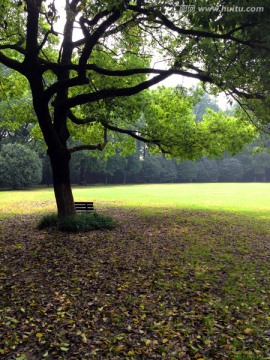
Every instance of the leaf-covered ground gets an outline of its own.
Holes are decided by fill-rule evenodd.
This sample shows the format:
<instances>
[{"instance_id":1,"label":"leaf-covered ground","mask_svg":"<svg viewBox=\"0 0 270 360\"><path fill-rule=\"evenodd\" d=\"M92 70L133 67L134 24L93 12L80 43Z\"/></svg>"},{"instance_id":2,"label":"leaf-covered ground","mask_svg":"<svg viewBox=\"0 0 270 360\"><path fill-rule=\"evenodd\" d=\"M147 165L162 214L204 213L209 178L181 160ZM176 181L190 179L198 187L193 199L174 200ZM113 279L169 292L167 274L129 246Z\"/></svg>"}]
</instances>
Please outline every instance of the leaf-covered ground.
<instances>
[{"instance_id":1,"label":"leaf-covered ground","mask_svg":"<svg viewBox=\"0 0 270 360\"><path fill-rule=\"evenodd\" d=\"M82 234L70 235L54 231L36 231L37 217L28 215L6 218L1 221L1 242L0 259L1 263L0 350L0 359L34 360L45 359L167 359L232 359L241 360L270 359L270 225L263 221L228 214L188 211L139 212L114 208L106 211L120 223L114 231L99 231Z\"/></svg>"}]
</instances>

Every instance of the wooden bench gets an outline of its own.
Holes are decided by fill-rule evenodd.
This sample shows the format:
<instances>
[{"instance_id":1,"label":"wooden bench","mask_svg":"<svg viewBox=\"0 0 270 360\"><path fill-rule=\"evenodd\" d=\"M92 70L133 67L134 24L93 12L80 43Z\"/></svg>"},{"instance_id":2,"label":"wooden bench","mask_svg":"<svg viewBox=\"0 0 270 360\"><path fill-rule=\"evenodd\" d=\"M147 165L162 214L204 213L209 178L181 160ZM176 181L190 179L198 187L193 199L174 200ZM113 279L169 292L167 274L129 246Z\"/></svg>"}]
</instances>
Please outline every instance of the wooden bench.
<instances>
[{"instance_id":1,"label":"wooden bench","mask_svg":"<svg viewBox=\"0 0 270 360\"><path fill-rule=\"evenodd\" d=\"M76 211L79 212L83 212L94 211L94 207L93 202L74 202Z\"/></svg>"}]
</instances>

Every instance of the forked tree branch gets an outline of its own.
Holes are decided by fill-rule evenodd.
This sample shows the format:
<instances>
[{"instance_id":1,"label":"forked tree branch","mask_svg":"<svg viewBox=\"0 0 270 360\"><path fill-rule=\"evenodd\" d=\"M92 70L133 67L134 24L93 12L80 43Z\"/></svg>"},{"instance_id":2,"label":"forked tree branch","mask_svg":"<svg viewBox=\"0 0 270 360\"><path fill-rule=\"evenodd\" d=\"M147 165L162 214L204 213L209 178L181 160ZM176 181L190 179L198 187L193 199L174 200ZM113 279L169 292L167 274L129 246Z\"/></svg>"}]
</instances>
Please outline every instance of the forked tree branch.
<instances>
[{"instance_id":1,"label":"forked tree branch","mask_svg":"<svg viewBox=\"0 0 270 360\"><path fill-rule=\"evenodd\" d=\"M107 130L108 129L104 128L103 143L101 143L94 145L80 145L73 147L69 149L69 152L72 153L79 151L86 150L96 150L103 151L108 142L107 134Z\"/></svg>"},{"instance_id":2,"label":"forked tree branch","mask_svg":"<svg viewBox=\"0 0 270 360\"><path fill-rule=\"evenodd\" d=\"M67 113L68 118L74 123L78 125L84 125L90 123L96 122L97 121L96 117L83 119L80 119L73 114L71 110L70 109Z\"/></svg>"},{"instance_id":3,"label":"forked tree branch","mask_svg":"<svg viewBox=\"0 0 270 360\"><path fill-rule=\"evenodd\" d=\"M137 140L150 144L154 144L154 145L158 146L163 153L167 153L169 151L167 151L163 148L161 143L160 140L156 139L147 138L143 136L139 135L139 134L138 130L133 130L120 128L116 126L109 124L105 121L101 121L101 124L104 128L104 142L103 144L91 145L82 145L75 147L74 147L69 150L71 153L76 151L85 150L98 150L102 151L107 143L108 142L107 137L107 130L110 130L119 133L125 134L132 137ZM97 119L95 118L80 119L74 115L70 110L68 114L69 119L73 122L79 125L87 124L88 123L97 121Z\"/></svg>"},{"instance_id":4,"label":"forked tree branch","mask_svg":"<svg viewBox=\"0 0 270 360\"><path fill-rule=\"evenodd\" d=\"M93 102L108 98L132 96L154 85L167 78L171 74L167 74L157 76L149 80L142 82L139 84L132 87L120 88L114 88L104 89L93 93L77 95L67 100L66 104L62 104L69 109L75 107L75 106Z\"/></svg>"}]
</instances>

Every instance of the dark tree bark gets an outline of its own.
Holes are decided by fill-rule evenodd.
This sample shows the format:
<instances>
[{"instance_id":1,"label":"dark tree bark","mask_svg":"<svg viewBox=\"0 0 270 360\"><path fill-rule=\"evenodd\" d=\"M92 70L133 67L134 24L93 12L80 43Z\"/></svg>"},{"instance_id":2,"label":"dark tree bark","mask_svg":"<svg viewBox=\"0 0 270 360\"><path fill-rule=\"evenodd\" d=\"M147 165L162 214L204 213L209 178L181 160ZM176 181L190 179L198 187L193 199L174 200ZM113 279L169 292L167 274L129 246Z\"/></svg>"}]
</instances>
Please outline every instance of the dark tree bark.
<instances>
[{"instance_id":1,"label":"dark tree bark","mask_svg":"<svg viewBox=\"0 0 270 360\"><path fill-rule=\"evenodd\" d=\"M53 152L48 151L50 158L52 169L54 190L58 212L58 216L62 217L75 215L76 212L75 209L74 201L71 187L69 166L70 160L70 155L67 149L61 155L57 155Z\"/></svg>"}]
</instances>

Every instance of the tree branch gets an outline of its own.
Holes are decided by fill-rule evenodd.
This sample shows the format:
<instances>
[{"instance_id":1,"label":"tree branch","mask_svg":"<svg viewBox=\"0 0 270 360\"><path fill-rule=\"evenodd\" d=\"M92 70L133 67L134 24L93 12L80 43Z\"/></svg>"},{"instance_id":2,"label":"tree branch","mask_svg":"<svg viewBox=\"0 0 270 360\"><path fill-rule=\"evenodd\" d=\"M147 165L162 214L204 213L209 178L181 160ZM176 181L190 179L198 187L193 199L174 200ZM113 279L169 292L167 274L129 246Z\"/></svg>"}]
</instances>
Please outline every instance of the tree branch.
<instances>
[{"instance_id":1,"label":"tree branch","mask_svg":"<svg viewBox=\"0 0 270 360\"><path fill-rule=\"evenodd\" d=\"M28 16L27 15L26 36L26 55L28 62L32 62L36 61L39 50L38 43L38 33L39 17L42 0L38 0L34 1L30 0L26 0Z\"/></svg>"},{"instance_id":2,"label":"tree branch","mask_svg":"<svg viewBox=\"0 0 270 360\"><path fill-rule=\"evenodd\" d=\"M94 118L80 119L73 114L71 110L69 110L67 114L68 118L74 123L78 125L82 125L90 123L97 121L97 119L93 117Z\"/></svg>"},{"instance_id":3,"label":"tree branch","mask_svg":"<svg viewBox=\"0 0 270 360\"><path fill-rule=\"evenodd\" d=\"M12 44L0 45L0 50L8 50L8 49L17 51L18 52L23 55L25 55L25 50L20 46L23 40L21 41L16 44Z\"/></svg>"},{"instance_id":4,"label":"tree branch","mask_svg":"<svg viewBox=\"0 0 270 360\"><path fill-rule=\"evenodd\" d=\"M48 31L47 31L42 42L39 47L39 50L42 50L43 47L46 43L49 35L52 34L56 36L58 36L58 33L52 29Z\"/></svg>"},{"instance_id":5,"label":"tree branch","mask_svg":"<svg viewBox=\"0 0 270 360\"><path fill-rule=\"evenodd\" d=\"M2 53L0 51L0 63L1 63L10 68L14 70L19 72L24 75L24 68L23 64L18 61L13 59L6 56Z\"/></svg>"},{"instance_id":6,"label":"tree branch","mask_svg":"<svg viewBox=\"0 0 270 360\"><path fill-rule=\"evenodd\" d=\"M72 87L78 86L85 85L89 84L89 78L75 77L70 79L61 80L55 83L49 87L44 91L44 97L47 102L49 102L53 95L57 93L60 89L61 90Z\"/></svg>"},{"instance_id":7,"label":"tree branch","mask_svg":"<svg viewBox=\"0 0 270 360\"><path fill-rule=\"evenodd\" d=\"M96 150L103 151L108 142L107 134L107 130L108 129L104 128L104 132L103 139L104 139L103 143L98 144L94 145L81 145L73 147L69 149L69 152L72 153L79 151L86 150Z\"/></svg>"},{"instance_id":8,"label":"tree branch","mask_svg":"<svg viewBox=\"0 0 270 360\"><path fill-rule=\"evenodd\" d=\"M263 100L266 98L264 96L257 93L251 93L253 94L246 93L235 88L231 89L230 89L232 93L236 94L237 95L242 98L248 99L252 99Z\"/></svg>"},{"instance_id":9,"label":"tree branch","mask_svg":"<svg viewBox=\"0 0 270 360\"><path fill-rule=\"evenodd\" d=\"M146 138L138 134L138 132L134 130L130 130L119 128L115 126L104 123L102 123L103 126L109 130L115 131L116 132L125 134L130 136L136 139L145 143L156 145L161 151L164 154L168 153L167 154L171 153L169 151L164 149L162 145L160 140L156 139L152 139Z\"/></svg>"},{"instance_id":10,"label":"tree branch","mask_svg":"<svg viewBox=\"0 0 270 360\"><path fill-rule=\"evenodd\" d=\"M245 45L252 47L259 47L264 49L270 51L269 47L261 45L255 42L242 40L231 35L233 33L239 29L238 28L231 30L224 34L219 34L205 31L190 29L183 29L177 26L162 13L155 9L144 9L139 6L133 5L128 5L128 9L132 10L138 13L144 14L148 16L152 15L156 18L159 18L162 24L167 28L181 35L186 35L188 36L199 37L217 39L231 40L237 43Z\"/></svg>"},{"instance_id":11,"label":"tree branch","mask_svg":"<svg viewBox=\"0 0 270 360\"><path fill-rule=\"evenodd\" d=\"M121 69L117 70L111 70L100 67L94 64L88 64L84 67L88 70L91 70L102 75L123 77L128 76L144 74L156 74L165 76L177 75L181 75L197 79L203 81L207 81L211 82L213 79L206 74L201 74L203 73L198 74L192 73L182 70L177 69L177 65L168 70L149 68L138 68L122 70ZM43 66L43 70L44 72L50 69L55 72L66 70L72 70L79 71L79 64L65 64L51 63L43 61L44 65ZM80 77L71 79L73 83L73 80ZM72 82L70 86L73 86ZM69 86L68 83L65 85Z\"/></svg>"},{"instance_id":12,"label":"tree branch","mask_svg":"<svg viewBox=\"0 0 270 360\"><path fill-rule=\"evenodd\" d=\"M132 87L104 89L93 93L79 95L69 99L68 104L69 108L79 105L111 97L130 96L138 93L156 84L172 75L180 75L191 78L197 79L203 82L208 82L224 90L224 83L217 82L215 79L204 72L200 69L194 66L189 64L188 68L198 72L194 73L177 69L177 62L175 66L167 70L148 68L142 68L122 70L111 70L102 68L94 64L87 64L86 66L87 70L92 70L102 75L111 76L127 77L128 76L143 74L158 74L151 79ZM60 89L89 84L89 78L80 78L79 76L74 78L58 82L49 87L45 92L45 96L47 101ZM63 65L54 63L56 64L44 64L44 71L49 67L55 71L58 71L66 69L74 70L78 71L80 65L73 64ZM257 93L249 94L236 89L232 90L239 96L249 99L253 98L260 99L265 99L262 95Z\"/></svg>"},{"instance_id":13,"label":"tree branch","mask_svg":"<svg viewBox=\"0 0 270 360\"><path fill-rule=\"evenodd\" d=\"M161 150L164 154L166 152L162 147L162 146L159 140L155 139L149 139L142 136L138 134L138 131L134 130L123 129L109 124L104 121L101 121L101 123L104 128L104 142L103 144L91 145L83 145L72 148L68 151L73 152L83 150L98 150L102 151L107 143L108 142L107 137L107 130L109 130L128 135L136 139L137 140L147 143L157 145ZM98 119L93 118L83 119L79 119L70 111L69 111L67 116L71 119L70 120L79 125L85 124L96 121Z\"/></svg>"},{"instance_id":14,"label":"tree branch","mask_svg":"<svg viewBox=\"0 0 270 360\"><path fill-rule=\"evenodd\" d=\"M84 150L97 150L102 151L104 149L105 145L103 144L99 144L95 145L81 145L73 147L68 149L69 153L72 153Z\"/></svg>"},{"instance_id":15,"label":"tree branch","mask_svg":"<svg viewBox=\"0 0 270 360\"><path fill-rule=\"evenodd\" d=\"M84 25L84 18L81 18L80 24L84 34L86 41L84 48L80 57L79 64L80 66L79 71L79 75L85 75L85 71L86 71L85 67L94 47L97 43L98 41L108 28L119 19L121 15L121 11L118 9L112 12L111 16L107 19L94 31L92 35L91 36Z\"/></svg>"},{"instance_id":16,"label":"tree branch","mask_svg":"<svg viewBox=\"0 0 270 360\"><path fill-rule=\"evenodd\" d=\"M81 20L87 24L87 25L91 27L97 25L100 20L106 16L110 14L111 13L107 10L103 10L105 11L102 11L95 15L93 19L91 20L87 19L83 17L81 17Z\"/></svg>"},{"instance_id":17,"label":"tree branch","mask_svg":"<svg viewBox=\"0 0 270 360\"><path fill-rule=\"evenodd\" d=\"M106 129L111 130L116 132L125 134L130 136L138 140L146 143L150 143L158 145L161 142L158 140L150 139L140 136L136 130L131 130L119 128L115 126L108 124L104 122L102 124Z\"/></svg>"},{"instance_id":18,"label":"tree branch","mask_svg":"<svg viewBox=\"0 0 270 360\"><path fill-rule=\"evenodd\" d=\"M156 84L170 76L171 74L166 73L157 76L132 87L120 88L113 88L101 90L93 93L77 95L67 100L67 104L62 104L68 108L76 107L75 106L83 104L97 101L102 99L134 95Z\"/></svg>"}]
</instances>

